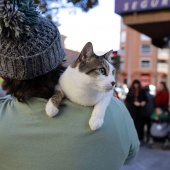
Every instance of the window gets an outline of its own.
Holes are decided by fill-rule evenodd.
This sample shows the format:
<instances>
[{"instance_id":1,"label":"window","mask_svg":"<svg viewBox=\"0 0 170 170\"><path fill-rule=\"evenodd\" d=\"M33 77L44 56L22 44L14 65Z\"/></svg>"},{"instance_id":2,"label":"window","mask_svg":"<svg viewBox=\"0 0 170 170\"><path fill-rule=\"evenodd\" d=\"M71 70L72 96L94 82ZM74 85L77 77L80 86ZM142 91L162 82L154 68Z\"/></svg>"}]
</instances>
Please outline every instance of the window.
<instances>
[{"instance_id":1,"label":"window","mask_svg":"<svg viewBox=\"0 0 170 170\"><path fill-rule=\"evenodd\" d=\"M144 54L150 54L151 52L151 45L149 44L143 44L141 47L141 53Z\"/></svg>"},{"instance_id":2,"label":"window","mask_svg":"<svg viewBox=\"0 0 170 170\"><path fill-rule=\"evenodd\" d=\"M120 55L123 56L125 55L125 47L123 45L121 48Z\"/></svg>"},{"instance_id":3,"label":"window","mask_svg":"<svg viewBox=\"0 0 170 170\"><path fill-rule=\"evenodd\" d=\"M151 67L151 63L150 59L141 59L140 63L140 67L144 69L147 69Z\"/></svg>"},{"instance_id":4,"label":"window","mask_svg":"<svg viewBox=\"0 0 170 170\"><path fill-rule=\"evenodd\" d=\"M124 61L122 59L120 62L120 70L123 70L124 68Z\"/></svg>"},{"instance_id":5,"label":"window","mask_svg":"<svg viewBox=\"0 0 170 170\"><path fill-rule=\"evenodd\" d=\"M124 31L121 32L121 37L120 38L121 42L125 42L126 40L126 32Z\"/></svg>"},{"instance_id":6,"label":"window","mask_svg":"<svg viewBox=\"0 0 170 170\"><path fill-rule=\"evenodd\" d=\"M121 21L121 28L125 28L126 26L123 21L122 19Z\"/></svg>"},{"instance_id":7,"label":"window","mask_svg":"<svg viewBox=\"0 0 170 170\"><path fill-rule=\"evenodd\" d=\"M158 58L157 65L157 71L163 73L168 74L168 64L166 60L159 60Z\"/></svg>"}]
</instances>

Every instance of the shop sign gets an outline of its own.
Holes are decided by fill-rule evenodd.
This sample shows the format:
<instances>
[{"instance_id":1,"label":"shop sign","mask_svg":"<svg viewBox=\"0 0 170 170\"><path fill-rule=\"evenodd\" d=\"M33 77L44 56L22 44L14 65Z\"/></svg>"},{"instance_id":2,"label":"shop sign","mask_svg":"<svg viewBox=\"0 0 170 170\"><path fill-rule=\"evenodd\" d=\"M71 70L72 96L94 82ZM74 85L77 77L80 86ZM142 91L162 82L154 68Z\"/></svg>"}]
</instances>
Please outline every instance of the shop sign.
<instances>
[{"instance_id":1,"label":"shop sign","mask_svg":"<svg viewBox=\"0 0 170 170\"><path fill-rule=\"evenodd\" d=\"M124 14L137 12L148 11L157 10L166 9L170 8L170 0L115 0L115 12L119 14Z\"/></svg>"}]
</instances>

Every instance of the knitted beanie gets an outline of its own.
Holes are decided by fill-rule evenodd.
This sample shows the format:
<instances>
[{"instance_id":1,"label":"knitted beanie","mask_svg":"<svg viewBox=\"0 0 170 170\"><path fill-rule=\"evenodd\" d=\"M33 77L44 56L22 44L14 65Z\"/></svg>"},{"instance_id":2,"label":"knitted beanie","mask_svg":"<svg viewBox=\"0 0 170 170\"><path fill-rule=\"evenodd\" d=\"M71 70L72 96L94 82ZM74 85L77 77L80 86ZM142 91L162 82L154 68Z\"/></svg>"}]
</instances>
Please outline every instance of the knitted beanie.
<instances>
[{"instance_id":1,"label":"knitted beanie","mask_svg":"<svg viewBox=\"0 0 170 170\"><path fill-rule=\"evenodd\" d=\"M64 51L62 47L60 34L56 26L49 20L41 17L34 4L33 5L33 0L0 0L0 77L7 77L12 79L23 80L31 79L49 72L56 68L59 64L60 65L65 55Z\"/></svg>"}]
</instances>

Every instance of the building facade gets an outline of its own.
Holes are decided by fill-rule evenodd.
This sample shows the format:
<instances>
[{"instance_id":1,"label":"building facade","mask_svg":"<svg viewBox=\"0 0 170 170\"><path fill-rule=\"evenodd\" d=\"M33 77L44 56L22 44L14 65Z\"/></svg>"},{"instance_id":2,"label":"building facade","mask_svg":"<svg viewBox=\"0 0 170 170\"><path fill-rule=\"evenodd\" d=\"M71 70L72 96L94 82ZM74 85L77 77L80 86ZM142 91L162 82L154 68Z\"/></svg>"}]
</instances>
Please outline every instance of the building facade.
<instances>
[{"instance_id":1,"label":"building facade","mask_svg":"<svg viewBox=\"0 0 170 170\"><path fill-rule=\"evenodd\" d=\"M166 50L162 50L152 45L152 43L151 39L143 34L140 33L129 27L125 26L122 21L121 26L120 47L121 62L120 71L120 75L119 79L124 83L125 83L130 86L130 85L134 79L137 79L141 81L142 86L146 86L147 85L152 84L157 86L160 81L167 81L168 65L167 63L168 61L169 52Z\"/></svg>"}]
</instances>

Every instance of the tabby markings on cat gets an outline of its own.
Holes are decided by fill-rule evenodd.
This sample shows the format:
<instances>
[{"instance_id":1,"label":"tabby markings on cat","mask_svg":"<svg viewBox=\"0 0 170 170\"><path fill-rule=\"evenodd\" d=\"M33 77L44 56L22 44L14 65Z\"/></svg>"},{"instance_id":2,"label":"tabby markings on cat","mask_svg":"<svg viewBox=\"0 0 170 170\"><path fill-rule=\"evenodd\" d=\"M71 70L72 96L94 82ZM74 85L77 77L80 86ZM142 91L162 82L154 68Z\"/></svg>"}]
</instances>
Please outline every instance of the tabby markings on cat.
<instances>
[{"instance_id":1,"label":"tabby markings on cat","mask_svg":"<svg viewBox=\"0 0 170 170\"><path fill-rule=\"evenodd\" d=\"M59 80L59 83L56 87L56 91L54 95L50 98L46 106L46 112L48 116L52 117L58 114L60 104L65 96L71 101L81 105L88 106L94 106L91 116L89 120L89 125L92 130L95 130L101 127L104 121L105 112L108 105L113 94L114 89L115 85L115 80L114 71L115 69L113 65L112 50L101 56L97 56L93 51L93 47L92 43L88 42L84 47L81 52L79 56L75 62L69 66L61 76Z\"/></svg>"}]
</instances>

